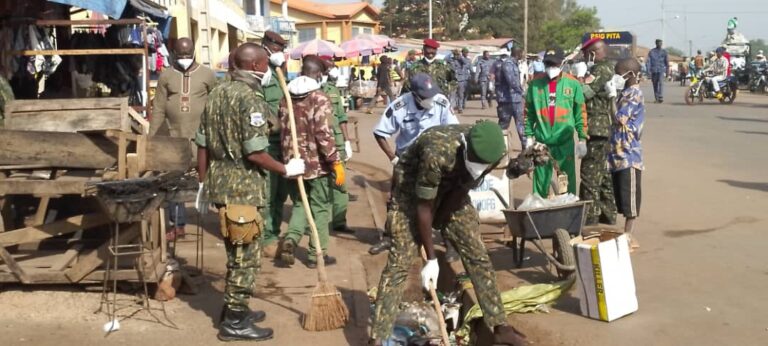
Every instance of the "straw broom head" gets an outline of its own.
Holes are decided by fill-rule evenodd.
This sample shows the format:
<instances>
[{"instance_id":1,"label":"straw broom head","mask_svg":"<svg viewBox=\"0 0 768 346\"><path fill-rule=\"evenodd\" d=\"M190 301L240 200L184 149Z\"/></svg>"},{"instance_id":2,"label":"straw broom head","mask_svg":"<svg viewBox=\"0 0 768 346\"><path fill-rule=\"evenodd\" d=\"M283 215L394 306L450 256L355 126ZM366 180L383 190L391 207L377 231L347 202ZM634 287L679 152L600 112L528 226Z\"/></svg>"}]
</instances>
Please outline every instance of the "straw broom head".
<instances>
[{"instance_id":1,"label":"straw broom head","mask_svg":"<svg viewBox=\"0 0 768 346\"><path fill-rule=\"evenodd\" d=\"M310 309L303 317L303 329L310 331L326 331L344 327L349 319L349 311L339 292L334 285L328 282L321 281L315 288L312 295Z\"/></svg>"}]
</instances>

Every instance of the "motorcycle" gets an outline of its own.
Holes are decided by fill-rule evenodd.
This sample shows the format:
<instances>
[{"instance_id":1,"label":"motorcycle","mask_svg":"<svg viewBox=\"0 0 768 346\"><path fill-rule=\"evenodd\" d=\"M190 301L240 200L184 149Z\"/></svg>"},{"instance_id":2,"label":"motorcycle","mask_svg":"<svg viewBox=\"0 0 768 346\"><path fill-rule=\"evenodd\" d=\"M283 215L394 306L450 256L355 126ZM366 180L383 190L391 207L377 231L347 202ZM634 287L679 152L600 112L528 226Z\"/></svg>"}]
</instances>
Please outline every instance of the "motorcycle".
<instances>
[{"instance_id":1,"label":"motorcycle","mask_svg":"<svg viewBox=\"0 0 768 346\"><path fill-rule=\"evenodd\" d=\"M754 93L759 93L763 94L768 93L768 64L765 62L753 62L751 66L750 80L749 87L750 91Z\"/></svg>"},{"instance_id":2,"label":"motorcycle","mask_svg":"<svg viewBox=\"0 0 768 346\"><path fill-rule=\"evenodd\" d=\"M699 103L703 103L704 99L717 99L716 94L713 89L711 81L705 78L703 71L696 74L692 74L690 78L691 80L691 84L685 94L685 101L687 105L694 105L697 99ZM717 100L723 104L732 104L736 99L738 91L738 82L735 77L730 76L721 82L720 83L720 91L723 97Z\"/></svg>"}]
</instances>

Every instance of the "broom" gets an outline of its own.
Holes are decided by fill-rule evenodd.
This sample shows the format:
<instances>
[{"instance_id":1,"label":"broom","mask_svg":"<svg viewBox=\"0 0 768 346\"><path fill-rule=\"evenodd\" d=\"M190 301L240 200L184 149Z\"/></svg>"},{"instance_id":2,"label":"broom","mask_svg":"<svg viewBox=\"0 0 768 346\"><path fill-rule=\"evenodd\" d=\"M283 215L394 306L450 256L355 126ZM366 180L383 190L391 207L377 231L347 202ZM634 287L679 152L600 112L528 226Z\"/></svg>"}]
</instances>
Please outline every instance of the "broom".
<instances>
[{"instance_id":1,"label":"broom","mask_svg":"<svg viewBox=\"0 0 768 346\"><path fill-rule=\"evenodd\" d=\"M303 329L311 331L326 331L343 327L349 319L349 313L347 307L342 299L341 294L332 283L328 282L322 250L316 225L310 207L304 184L303 176L298 176L297 182L304 209L311 231L311 240L315 246L316 250L318 277L318 282L312 294L310 310L303 317ZM296 125L291 98L287 87L282 69L276 68L277 74L280 86L284 91L289 118L293 153L295 158L300 158L296 129Z\"/></svg>"}]
</instances>

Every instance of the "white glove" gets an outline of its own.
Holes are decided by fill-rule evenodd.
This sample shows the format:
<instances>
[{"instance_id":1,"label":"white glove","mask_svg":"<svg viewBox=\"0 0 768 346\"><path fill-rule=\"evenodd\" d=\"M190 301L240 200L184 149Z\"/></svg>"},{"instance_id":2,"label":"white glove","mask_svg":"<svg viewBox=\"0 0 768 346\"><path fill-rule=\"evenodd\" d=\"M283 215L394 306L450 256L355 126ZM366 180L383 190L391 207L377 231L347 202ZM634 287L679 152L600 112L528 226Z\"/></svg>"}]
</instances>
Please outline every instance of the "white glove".
<instances>
[{"instance_id":1,"label":"white glove","mask_svg":"<svg viewBox=\"0 0 768 346\"><path fill-rule=\"evenodd\" d=\"M289 160L288 164L285 164L285 168L286 172L285 177L293 177L303 175L305 171L305 163L303 159L294 158Z\"/></svg>"},{"instance_id":2,"label":"white glove","mask_svg":"<svg viewBox=\"0 0 768 346\"><path fill-rule=\"evenodd\" d=\"M535 143L535 139L531 137L527 137L525 143L525 148L529 148L533 146Z\"/></svg>"},{"instance_id":3,"label":"white glove","mask_svg":"<svg viewBox=\"0 0 768 346\"><path fill-rule=\"evenodd\" d=\"M285 62L285 54L282 52L275 52L270 55L269 60L272 65L276 67L278 67L282 66Z\"/></svg>"},{"instance_id":4,"label":"white glove","mask_svg":"<svg viewBox=\"0 0 768 346\"><path fill-rule=\"evenodd\" d=\"M586 156L587 152L587 146L585 140L580 140L577 145L576 148L576 153L577 157L581 159L582 158Z\"/></svg>"},{"instance_id":5,"label":"white glove","mask_svg":"<svg viewBox=\"0 0 768 346\"><path fill-rule=\"evenodd\" d=\"M345 141L345 146L346 158L347 162L352 156L353 155L352 146L350 141Z\"/></svg>"},{"instance_id":6,"label":"white glove","mask_svg":"<svg viewBox=\"0 0 768 346\"><path fill-rule=\"evenodd\" d=\"M427 262L422 269L421 274L423 288L428 291L432 288L436 288L438 278L439 274L439 266L436 258L428 261Z\"/></svg>"},{"instance_id":7,"label":"white glove","mask_svg":"<svg viewBox=\"0 0 768 346\"><path fill-rule=\"evenodd\" d=\"M391 160L391 164L394 166L397 165L398 161L399 163L399 158L400 157L396 156Z\"/></svg>"},{"instance_id":8,"label":"white glove","mask_svg":"<svg viewBox=\"0 0 768 346\"><path fill-rule=\"evenodd\" d=\"M609 81L605 83L605 90L608 95L608 98L616 98L617 96L616 83L612 80Z\"/></svg>"},{"instance_id":9,"label":"white glove","mask_svg":"<svg viewBox=\"0 0 768 346\"><path fill-rule=\"evenodd\" d=\"M199 183L199 188L196 196L195 207L199 214L206 214L208 210L208 201L205 199L204 194L204 183Z\"/></svg>"},{"instance_id":10,"label":"white glove","mask_svg":"<svg viewBox=\"0 0 768 346\"><path fill-rule=\"evenodd\" d=\"M588 70L587 64L583 62L579 62L579 63L574 64L574 69L576 77L580 78L585 77Z\"/></svg>"}]
</instances>

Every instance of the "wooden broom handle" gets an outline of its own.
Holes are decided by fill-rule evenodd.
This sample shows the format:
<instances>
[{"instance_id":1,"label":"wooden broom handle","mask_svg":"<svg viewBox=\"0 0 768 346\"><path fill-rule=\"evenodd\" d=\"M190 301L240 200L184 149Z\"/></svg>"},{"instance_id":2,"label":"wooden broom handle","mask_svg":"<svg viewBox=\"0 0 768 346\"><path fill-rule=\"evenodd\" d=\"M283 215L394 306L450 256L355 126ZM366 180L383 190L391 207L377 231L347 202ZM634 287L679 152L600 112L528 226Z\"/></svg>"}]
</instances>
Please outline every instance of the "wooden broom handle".
<instances>
[{"instance_id":1,"label":"wooden broom handle","mask_svg":"<svg viewBox=\"0 0 768 346\"><path fill-rule=\"evenodd\" d=\"M430 286L429 291L433 302L434 308L438 316L441 335L444 346L451 346L445 323L445 320L437 294L435 289L436 283L433 282L434 286ZM425 262L428 260L425 249L421 245L420 250L422 258Z\"/></svg>"},{"instance_id":2,"label":"wooden broom handle","mask_svg":"<svg viewBox=\"0 0 768 346\"><path fill-rule=\"evenodd\" d=\"M321 246L318 232L315 221L312 214L304 184L303 174L297 177L297 182L306 217L310 226L312 241L315 246L319 281L323 282L327 281L327 275L323 255L323 250ZM287 86L283 72L281 68L275 68L279 83L283 91L286 102L286 107L288 112L291 136L291 141L294 158L301 159L300 155L298 141L295 118L292 101Z\"/></svg>"}]
</instances>

